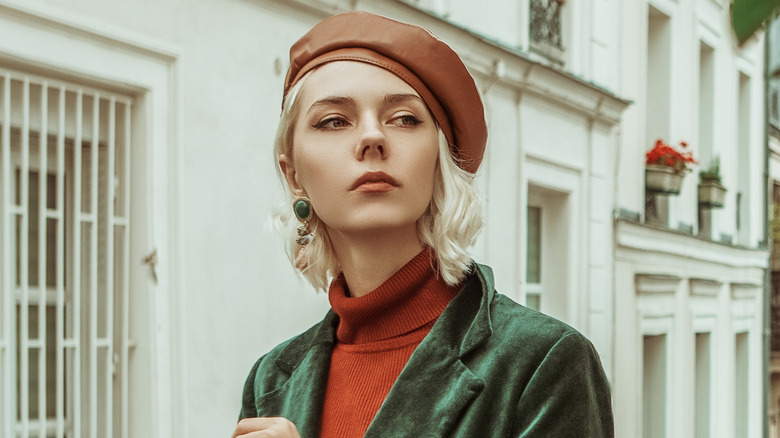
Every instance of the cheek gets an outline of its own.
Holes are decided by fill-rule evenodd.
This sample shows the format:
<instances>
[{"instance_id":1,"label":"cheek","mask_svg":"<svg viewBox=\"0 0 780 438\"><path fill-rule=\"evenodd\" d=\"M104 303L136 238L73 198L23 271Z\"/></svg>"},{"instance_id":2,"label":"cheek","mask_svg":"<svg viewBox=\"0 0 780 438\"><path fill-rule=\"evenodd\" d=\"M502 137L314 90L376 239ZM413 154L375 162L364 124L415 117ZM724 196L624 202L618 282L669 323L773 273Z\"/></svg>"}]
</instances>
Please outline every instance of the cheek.
<instances>
[{"instance_id":1,"label":"cheek","mask_svg":"<svg viewBox=\"0 0 780 438\"><path fill-rule=\"evenodd\" d=\"M423 159L419 160L418 169L420 175L427 175L426 182L430 183L430 188L432 189L437 167L439 166L438 159L439 158L438 143L431 148L429 148Z\"/></svg>"},{"instance_id":2,"label":"cheek","mask_svg":"<svg viewBox=\"0 0 780 438\"><path fill-rule=\"evenodd\" d=\"M300 148L294 153L296 168L296 179L303 189L312 196L314 191L321 190L327 190L339 182L338 179L340 166L339 165L341 161L333 154L324 153L324 150L315 150L304 148Z\"/></svg>"}]
</instances>

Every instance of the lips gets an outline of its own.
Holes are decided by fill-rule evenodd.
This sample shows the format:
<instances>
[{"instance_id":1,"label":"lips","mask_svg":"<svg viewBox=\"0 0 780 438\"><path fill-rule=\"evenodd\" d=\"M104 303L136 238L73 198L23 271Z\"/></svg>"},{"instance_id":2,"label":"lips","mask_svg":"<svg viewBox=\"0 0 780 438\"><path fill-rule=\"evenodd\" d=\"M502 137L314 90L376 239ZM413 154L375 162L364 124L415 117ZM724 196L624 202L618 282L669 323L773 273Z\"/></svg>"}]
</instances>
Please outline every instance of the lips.
<instances>
[{"instance_id":1,"label":"lips","mask_svg":"<svg viewBox=\"0 0 780 438\"><path fill-rule=\"evenodd\" d=\"M378 171L376 172L368 172L364 174L356 180L353 183L350 187L350 191L367 192L385 192L401 186L399 182L391 176L384 172Z\"/></svg>"}]
</instances>

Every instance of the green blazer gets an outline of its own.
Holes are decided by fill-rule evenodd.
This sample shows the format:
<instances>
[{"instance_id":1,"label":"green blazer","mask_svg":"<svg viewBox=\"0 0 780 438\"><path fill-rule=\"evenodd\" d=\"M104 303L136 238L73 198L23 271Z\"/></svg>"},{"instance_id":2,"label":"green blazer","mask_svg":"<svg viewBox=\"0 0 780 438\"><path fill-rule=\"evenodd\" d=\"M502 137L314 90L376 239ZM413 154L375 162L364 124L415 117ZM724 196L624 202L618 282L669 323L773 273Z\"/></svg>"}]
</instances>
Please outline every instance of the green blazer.
<instances>
[{"instance_id":1,"label":"green blazer","mask_svg":"<svg viewBox=\"0 0 780 438\"><path fill-rule=\"evenodd\" d=\"M598 356L590 341L574 329L555 319L524 307L495 292L492 272L488 266L476 265L460 292L451 302L410 358L366 432L365 437L518 437L610 437L614 435L609 386ZM302 334L278 346L257 361L246 380L240 417L281 416L293 421L302 438L318 437L331 353L334 343L338 318L331 310L321 322Z\"/></svg>"}]
</instances>

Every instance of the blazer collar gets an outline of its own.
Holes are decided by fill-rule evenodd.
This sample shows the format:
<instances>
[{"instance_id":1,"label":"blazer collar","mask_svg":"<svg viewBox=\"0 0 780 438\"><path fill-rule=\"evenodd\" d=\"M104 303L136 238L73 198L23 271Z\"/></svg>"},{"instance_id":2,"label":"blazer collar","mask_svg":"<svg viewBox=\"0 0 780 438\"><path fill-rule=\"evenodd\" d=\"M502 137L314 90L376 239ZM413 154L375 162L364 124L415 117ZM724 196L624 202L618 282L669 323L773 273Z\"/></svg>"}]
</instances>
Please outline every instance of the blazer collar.
<instances>
[{"instance_id":1,"label":"blazer collar","mask_svg":"<svg viewBox=\"0 0 780 438\"><path fill-rule=\"evenodd\" d=\"M330 310L321 323L302 335L295 338L287 345L277 358L275 365L287 379L281 378L276 388L267 388L264 394L256 399L257 411L263 415L283 416L293 422L302 437L319 437L319 432L331 354L334 342L338 317Z\"/></svg>"},{"instance_id":2,"label":"blazer collar","mask_svg":"<svg viewBox=\"0 0 780 438\"><path fill-rule=\"evenodd\" d=\"M472 321L463 337L458 349L459 357L463 357L492 335L492 325L490 307L495 294L494 277L491 267L474 263L473 270L475 275L469 276L459 297L463 296L464 303L452 305L455 312L459 313L459 317L466 318L459 321ZM473 302L476 297L480 298L477 306Z\"/></svg>"},{"instance_id":3,"label":"blazer collar","mask_svg":"<svg viewBox=\"0 0 780 438\"><path fill-rule=\"evenodd\" d=\"M493 276L490 268L475 263L460 292L444 311L430 332L414 352L398 378L364 436L402 436L413 424L435 426L434 436L445 436L458 420L461 412L484 388L484 382L471 372L461 359L489 338L492 333L490 306L494 295ZM334 343L338 318L331 310L320 324L307 333L293 340L278 357L275 365L290 376L278 388L257 399L258 408L263 412L278 412L295 423L302 436L318 436L321 411L326 386L331 353Z\"/></svg>"},{"instance_id":4,"label":"blazer collar","mask_svg":"<svg viewBox=\"0 0 780 438\"><path fill-rule=\"evenodd\" d=\"M426 436L447 436L460 418L461 413L484 388L485 383L463 364L462 358L487 339L492 333L489 307L493 297L492 274L489 267L474 265L474 275L468 277L462 290L443 313L428 335L414 352L393 386L366 433L365 437L402 436L407 434L411 425L425 425Z\"/></svg>"},{"instance_id":5,"label":"blazer collar","mask_svg":"<svg viewBox=\"0 0 780 438\"><path fill-rule=\"evenodd\" d=\"M324 347L330 351L335 341L336 331L338 323L338 317L331 309L321 322L304 334L293 339L281 353L276 361L276 366L287 373L292 374L303 360L309 351L313 349Z\"/></svg>"}]
</instances>

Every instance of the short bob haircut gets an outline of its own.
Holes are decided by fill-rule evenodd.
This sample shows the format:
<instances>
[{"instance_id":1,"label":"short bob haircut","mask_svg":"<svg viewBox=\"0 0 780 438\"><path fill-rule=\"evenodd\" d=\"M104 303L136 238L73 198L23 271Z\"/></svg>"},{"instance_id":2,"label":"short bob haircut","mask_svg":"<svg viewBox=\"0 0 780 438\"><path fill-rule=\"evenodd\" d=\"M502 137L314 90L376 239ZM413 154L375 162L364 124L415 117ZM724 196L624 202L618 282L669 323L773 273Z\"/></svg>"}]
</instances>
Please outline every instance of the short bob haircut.
<instances>
[{"instance_id":1,"label":"short bob haircut","mask_svg":"<svg viewBox=\"0 0 780 438\"><path fill-rule=\"evenodd\" d=\"M429 207L417 223L418 235L423 245L432 249L436 259L434 267L445 282L453 286L459 284L471 268L471 258L466 249L472 246L483 225L483 201L474 184L475 175L460 168L451 153L448 142L443 132L437 125L439 136L439 157L434 180L433 194ZM283 154L292 159L293 137L295 122L300 112L299 94L315 68L301 78L289 91L284 101L275 141L274 154L277 161L277 172L290 198L290 202L281 211L274 215L278 226L286 237L286 250L292 264L296 267L296 258L301 247L296 243L297 233L296 228L300 225L291 208L294 195L290 192L278 162L278 157ZM341 269L326 228L317 216L315 207L313 217L308 223L314 238L305 248L305 263L300 272L317 290L327 290L330 279L338 275Z\"/></svg>"}]
</instances>

